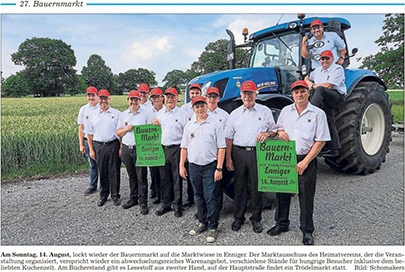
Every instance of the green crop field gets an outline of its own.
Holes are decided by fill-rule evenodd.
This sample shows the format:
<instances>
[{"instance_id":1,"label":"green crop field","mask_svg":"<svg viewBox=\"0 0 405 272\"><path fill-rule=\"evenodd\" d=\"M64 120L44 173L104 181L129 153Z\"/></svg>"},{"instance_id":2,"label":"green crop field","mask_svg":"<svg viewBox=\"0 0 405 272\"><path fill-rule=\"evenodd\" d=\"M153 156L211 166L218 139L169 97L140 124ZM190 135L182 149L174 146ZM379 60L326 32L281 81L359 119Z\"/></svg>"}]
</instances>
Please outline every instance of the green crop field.
<instances>
[{"instance_id":1,"label":"green crop field","mask_svg":"<svg viewBox=\"0 0 405 272\"><path fill-rule=\"evenodd\" d=\"M403 121L404 121L404 91L388 91L389 97L390 102L392 105L391 111L393 115L393 118L394 122Z\"/></svg>"},{"instance_id":2,"label":"green crop field","mask_svg":"<svg viewBox=\"0 0 405 272\"><path fill-rule=\"evenodd\" d=\"M2 98L1 105L1 161L2 181L10 179L41 175L46 175L71 171L88 168L87 161L83 154L79 153L79 146L77 132L78 127L77 122L77 115L81 106L87 103L86 96L81 96L77 97L39 98ZM111 106L122 111L127 108L125 96L113 96L111 100Z\"/></svg>"}]
</instances>

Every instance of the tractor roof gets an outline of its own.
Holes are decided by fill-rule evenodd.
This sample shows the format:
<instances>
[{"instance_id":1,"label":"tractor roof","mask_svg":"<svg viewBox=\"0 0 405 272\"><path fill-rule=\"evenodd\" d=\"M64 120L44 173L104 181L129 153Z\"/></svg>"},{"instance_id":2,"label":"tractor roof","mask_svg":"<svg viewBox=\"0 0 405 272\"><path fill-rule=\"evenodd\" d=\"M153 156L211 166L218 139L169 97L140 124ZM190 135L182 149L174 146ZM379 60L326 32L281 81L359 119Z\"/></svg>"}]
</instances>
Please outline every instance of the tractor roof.
<instances>
[{"instance_id":1,"label":"tractor roof","mask_svg":"<svg viewBox=\"0 0 405 272\"><path fill-rule=\"evenodd\" d=\"M291 31L291 28L289 28L289 25L294 22L298 24L297 25L294 29L299 29L299 25L300 21L298 20L294 20L296 21L292 21L274 26L261 30L251 34L250 38L254 40L256 40L271 35L271 33L275 33L277 34L288 31ZM307 18L303 20L304 26L305 29L309 29L310 25L313 20L318 19L321 21L324 26L326 31L328 31L328 23L333 20L334 22L339 21L341 26L341 30L346 30L350 28L351 26L349 21L343 18L339 18L335 17L336 18L316 17L310 17L312 18Z\"/></svg>"}]
</instances>

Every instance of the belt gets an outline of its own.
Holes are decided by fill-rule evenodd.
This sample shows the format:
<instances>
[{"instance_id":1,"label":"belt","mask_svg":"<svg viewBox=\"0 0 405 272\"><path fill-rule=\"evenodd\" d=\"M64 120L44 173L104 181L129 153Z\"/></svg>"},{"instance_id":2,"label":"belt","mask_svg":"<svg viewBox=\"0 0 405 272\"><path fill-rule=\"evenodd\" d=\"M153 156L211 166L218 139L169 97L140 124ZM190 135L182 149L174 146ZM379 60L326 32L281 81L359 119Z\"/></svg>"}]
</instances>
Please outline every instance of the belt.
<instances>
[{"instance_id":1,"label":"belt","mask_svg":"<svg viewBox=\"0 0 405 272\"><path fill-rule=\"evenodd\" d=\"M94 141L92 142L94 142L101 145L108 145L113 143L119 140L116 139L114 140L106 142Z\"/></svg>"},{"instance_id":2,"label":"belt","mask_svg":"<svg viewBox=\"0 0 405 272\"><path fill-rule=\"evenodd\" d=\"M85 140L87 140L87 137L82 138Z\"/></svg>"},{"instance_id":3,"label":"belt","mask_svg":"<svg viewBox=\"0 0 405 272\"><path fill-rule=\"evenodd\" d=\"M246 151L255 151L256 149L256 147L252 146L246 146L242 147L244 146L233 145L238 148L243 149Z\"/></svg>"},{"instance_id":4,"label":"belt","mask_svg":"<svg viewBox=\"0 0 405 272\"><path fill-rule=\"evenodd\" d=\"M129 149L136 149L136 145L131 146L131 145L122 144L125 146Z\"/></svg>"},{"instance_id":5,"label":"belt","mask_svg":"<svg viewBox=\"0 0 405 272\"><path fill-rule=\"evenodd\" d=\"M163 145L162 144L163 148L168 149L178 147L180 147L180 145Z\"/></svg>"}]
</instances>

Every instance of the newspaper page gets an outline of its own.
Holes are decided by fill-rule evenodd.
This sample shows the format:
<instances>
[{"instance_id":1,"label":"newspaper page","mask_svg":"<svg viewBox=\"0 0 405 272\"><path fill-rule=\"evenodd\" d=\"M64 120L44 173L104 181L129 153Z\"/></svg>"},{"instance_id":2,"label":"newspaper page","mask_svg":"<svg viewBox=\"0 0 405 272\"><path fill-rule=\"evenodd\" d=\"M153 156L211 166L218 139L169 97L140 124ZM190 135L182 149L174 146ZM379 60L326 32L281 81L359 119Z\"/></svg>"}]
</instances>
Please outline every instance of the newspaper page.
<instances>
[{"instance_id":1,"label":"newspaper page","mask_svg":"<svg viewBox=\"0 0 405 272\"><path fill-rule=\"evenodd\" d=\"M404 43L403 28L404 2L399 0L383 1L238 1L224 1L58 0L0 0L2 93L1 106L1 156L2 166L0 271L30 270L35 271L280 271L405 271L404 244L404 158L403 130L391 130L390 118L394 108L401 107L403 121L403 73L400 81L356 69L372 70L386 59L374 57L379 52L386 52ZM348 149L364 153L353 164L365 158L376 158L381 161L370 171L360 169L357 174L345 170L351 167L336 160L319 157L313 218L314 222L314 246L303 245L303 234L300 228L299 195L291 197L288 228L275 236L269 235L269 230L276 225L276 195L263 194L262 231L256 234L249 209L239 230L233 230L235 200L233 183L223 184L224 191L216 241L212 243L207 242L207 232L192 236L189 231L198 227L197 205L183 208L182 217L176 217L172 210L160 216L155 213L163 206L150 191L151 176L148 169L147 214L142 213L141 204L123 209L131 193L127 168L121 168L119 181L122 206L110 199L99 208L100 190L83 195L89 184L88 160L79 151L76 120L80 107L86 104L85 90L90 85L89 68L98 66L102 79L112 78L110 91L117 90L118 95L112 92L111 107L123 111L127 109L127 92L139 86L124 85L143 73L154 77L149 87L167 88L175 85L183 94L191 77L176 84L172 71L183 74L197 71L196 77L212 78L212 84L225 78L237 86L256 69L258 77L267 77L258 88L273 86L285 84L295 78L298 69L302 72L299 54L299 13L310 19L334 18L344 35L350 72L345 75L355 86L362 80L369 82L360 86L349 110L360 116L360 120L344 119L341 125L361 124L361 133L347 138L353 145ZM228 60L217 60L215 54L226 55L230 37L225 29L232 31L236 45L248 44L248 47L237 47L235 70L218 76L216 70L228 70ZM402 98L402 102L390 102L392 112L384 112L385 95L380 95L371 100L363 95L368 86L382 86ZM67 69L60 76L56 72L57 57L65 57ZM65 164L78 153L82 168ZM278 42L264 50L258 43L267 39ZM76 82L73 88L68 81L59 84L57 79L65 76ZM35 57L47 51L58 52L47 59ZM44 161L40 173L35 172L34 160ZM183 205L188 199L186 181L183 181ZM388 44L377 39L395 33ZM293 47L283 30L296 37ZM398 66L403 67L403 57L394 55ZM373 131L373 126L378 135L371 139L366 136ZM365 60L375 60L371 66L363 67ZM291 58L282 60L280 52L287 54ZM179 98L182 103L190 100L186 95ZM32 86L45 91L32 92ZM402 24L392 19L402 17ZM55 64L41 67L41 62ZM369 104L364 108L360 107L365 100ZM248 29L247 35L241 35L244 28ZM206 67L206 63L214 64L214 68ZM54 81L54 87L45 86ZM263 58L254 58L263 53Z\"/></svg>"}]
</instances>

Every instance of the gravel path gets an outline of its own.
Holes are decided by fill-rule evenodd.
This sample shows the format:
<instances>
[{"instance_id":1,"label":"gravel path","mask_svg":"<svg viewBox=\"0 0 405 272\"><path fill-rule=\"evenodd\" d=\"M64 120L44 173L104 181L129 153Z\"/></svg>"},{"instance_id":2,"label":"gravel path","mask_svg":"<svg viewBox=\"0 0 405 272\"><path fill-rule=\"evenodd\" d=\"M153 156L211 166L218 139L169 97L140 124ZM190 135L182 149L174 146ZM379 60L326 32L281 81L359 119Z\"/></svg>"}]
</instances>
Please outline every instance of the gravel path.
<instances>
[{"instance_id":1,"label":"gravel path","mask_svg":"<svg viewBox=\"0 0 405 272\"><path fill-rule=\"evenodd\" d=\"M1 230L1 245L205 245L205 235L190 237L187 232L198 222L192 218L196 207L185 211L183 218L177 219L172 212L158 218L154 213L159 206L149 203L150 213L144 216L140 214L139 205L127 210L114 206L110 199L102 208L95 206L99 195L82 196L88 184L88 176L82 173L51 179L2 183ZM317 245L404 245L404 149L403 135L394 134L387 160L378 172L365 176L341 174L330 169L323 162L319 164L319 170L314 218L315 222L315 241ZM253 233L251 224L248 220L239 232L233 232L230 228L232 221L233 201L225 196L219 228L220 235L216 245L300 245L302 237L299 229L298 206L297 197L293 198L290 216L291 222L290 231L277 237L271 237L266 234L266 230L274 225L274 210L266 210L263 214L263 223L265 231L259 234ZM121 193L124 200L129 196L128 176L125 169L122 169Z\"/></svg>"}]
</instances>

